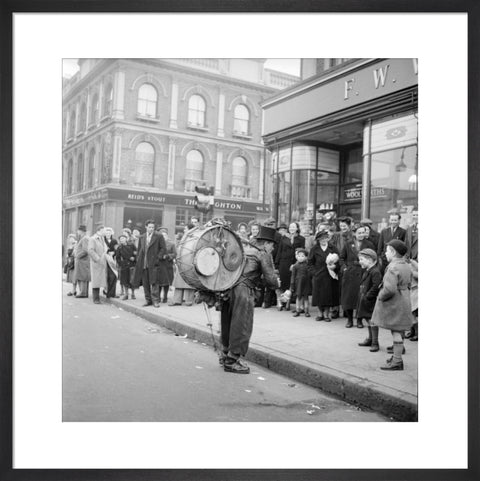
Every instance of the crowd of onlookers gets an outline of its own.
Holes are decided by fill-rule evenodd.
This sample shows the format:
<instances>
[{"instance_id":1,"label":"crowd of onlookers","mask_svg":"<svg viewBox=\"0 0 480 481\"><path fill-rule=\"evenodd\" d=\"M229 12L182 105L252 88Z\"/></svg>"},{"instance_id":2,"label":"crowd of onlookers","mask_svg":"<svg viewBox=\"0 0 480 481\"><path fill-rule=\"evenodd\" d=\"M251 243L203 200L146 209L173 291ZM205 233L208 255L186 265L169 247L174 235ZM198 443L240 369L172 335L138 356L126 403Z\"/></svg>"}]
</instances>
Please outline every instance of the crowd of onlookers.
<instances>
[{"instance_id":1,"label":"crowd of onlookers","mask_svg":"<svg viewBox=\"0 0 480 481\"><path fill-rule=\"evenodd\" d=\"M360 346L368 346L372 352L378 351L378 326L392 330L394 344L390 347L399 365L398 350L404 351L403 338L408 337L413 341L418 340L418 215L414 215L413 222L407 229L400 228L401 214L393 212L389 217L389 226L377 233L372 227L372 221L365 218L356 223L352 218L326 219L317 225L314 233L302 236L299 223L277 225L275 219L269 218L262 225L276 229L276 243L272 256L281 284L278 289L258 288L256 307L272 308L289 312L294 303L293 316L311 317L311 307L318 307L317 321L329 322L343 315L347 320L345 327L368 328L368 337ZM124 300L135 299L135 290L142 284L145 294L145 306L152 305L156 307L167 302L170 286L175 287L169 305L193 305L194 291L183 279L175 267L178 244L184 234L176 236L174 241L170 239L167 228L155 226L154 220L147 220L143 234L137 229L124 228L116 238L111 228L99 226L93 236L87 236L85 226L79 226L77 233L68 235L66 261L64 270L73 290L67 294L79 298L88 297L89 283L92 290L93 302L100 303L100 290L108 297L119 297ZM241 223L237 227L238 236L253 244L260 230L260 222L252 221L248 224ZM402 317L400 297L394 308L389 307L397 295L407 297L411 312ZM199 225L199 218L193 217L183 233ZM409 314L413 322L402 323ZM121 289L117 296L117 283Z\"/></svg>"}]
</instances>

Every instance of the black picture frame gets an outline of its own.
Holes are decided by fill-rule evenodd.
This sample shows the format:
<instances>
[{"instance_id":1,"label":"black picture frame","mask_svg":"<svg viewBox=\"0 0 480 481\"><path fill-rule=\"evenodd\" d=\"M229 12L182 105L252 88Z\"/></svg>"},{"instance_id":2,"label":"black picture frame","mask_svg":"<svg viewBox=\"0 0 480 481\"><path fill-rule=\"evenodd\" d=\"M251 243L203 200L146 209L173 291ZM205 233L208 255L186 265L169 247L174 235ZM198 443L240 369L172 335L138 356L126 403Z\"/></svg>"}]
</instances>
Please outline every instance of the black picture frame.
<instances>
[{"instance_id":1,"label":"black picture frame","mask_svg":"<svg viewBox=\"0 0 480 481\"><path fill-rule=\"evenodd\" d=\"M6 0L1 6L0 43L1 47L0 112L1 119L0 202L0 291L2 295L0 308L0 479L7 481L100 480L131 481L222 480L274 481L287 480L433 480L480 480L479 408L480 404L479 367L480 323L479 315L480 269L480 250L477 246L480 236L480 190L477 186L480 179L480 138L478 134L480 127L480 21L480 2L473 0L340 0L325 0L314 2L310 0L287 1L261 0L207 0L194 2L190 0L141 1L80 1ZM12 119L12 16L14 12L65 12L69 13L94 12L331 12L347 13L398 12L468 12L469 117L468 154L469 158L468 217L469 264L468 269L469 322L468 357L468 415L469 423L468 446L468 469L462 470L367 469L271 470L238 469L232 470L110 469L92 470L57 469L33 470L12 468L12 370L13 310L12 283L13 277L12 250L14 245L13 226L12 176L13 172ZM460 226L460 230L452 235L463 235L467 226Z\"/></svg>"}]
</instances>

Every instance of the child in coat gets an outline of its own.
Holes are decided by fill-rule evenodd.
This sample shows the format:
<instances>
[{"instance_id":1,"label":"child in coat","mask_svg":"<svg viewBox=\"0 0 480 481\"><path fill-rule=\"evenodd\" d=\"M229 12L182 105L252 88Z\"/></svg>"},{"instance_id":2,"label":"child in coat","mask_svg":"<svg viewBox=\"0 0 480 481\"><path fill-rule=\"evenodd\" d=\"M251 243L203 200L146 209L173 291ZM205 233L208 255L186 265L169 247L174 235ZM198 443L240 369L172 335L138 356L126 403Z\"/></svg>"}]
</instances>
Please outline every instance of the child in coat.
<instances>
[{"instance_id":1,"label":"child in coat","mask_svg":"<svg viewBox=\"0 0 480 481\"><path fill-rule=\"evenodd\" d=\"M404 350L403 333L412 327L412 313L410 297L410 290L412 275L410 268L404 257L408 249L404 242L394 238L387 244L386 255L388 262L372 316L372 325L391 330L393 341L393 355L381 369L391 371L404 369L402 354Z\"/></svg>"},{"instance_id":2,"label":"child in coat","mask_svg":"<svg viewBox=\"0 0 480 481\"><path fill-rule=\"evenodd\" d=\"M368 337L358 345L370 347L370 352L375 352L379 351L378 334L379 330L378 326L372 326L371 319L382 279L380 271L377 264L377 255L374 250L368 248L360 251L358 257L360 265L363 269L359 291L359 295L357 307L357 323L365 319L368 329Z\"/></svg>"},{"instance_id":3,"label":"child in coat","mask_svg":"<svg viewBox=\"0 0 480 481\"><path fill-rule=\"evenodd\" d=\"M307 258L308 254L306 250L302 248L298 248L295 255L297 262L292 267L291 284L290 289L296 296L296 309L293 315L294 317L298 317L303 308L306 317L310 317L309 308L309 295L311 295L311 281L307 263Z\"/></svg>"}]
</instances>

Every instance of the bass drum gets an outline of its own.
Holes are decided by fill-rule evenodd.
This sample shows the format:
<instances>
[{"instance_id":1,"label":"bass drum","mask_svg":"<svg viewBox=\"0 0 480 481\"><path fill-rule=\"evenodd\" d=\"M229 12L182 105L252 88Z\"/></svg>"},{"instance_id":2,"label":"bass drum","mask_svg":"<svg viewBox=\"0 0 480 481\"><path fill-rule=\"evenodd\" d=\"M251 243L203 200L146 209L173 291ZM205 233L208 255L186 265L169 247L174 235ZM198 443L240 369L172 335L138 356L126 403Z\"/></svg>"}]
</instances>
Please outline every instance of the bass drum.
<instances>
[{"instance_id":1,"label":"bass drum","mask_svg":"<svg viewBox=\"0 0 480 481\"><path fill-rule=\"evenodd\" d=\"M221 292L230 288L237 282L242 273L245 262L245 257L241 241L233 231L222 225L215 225L210 227L202 228L198 227L187 232L179 244L176 259L178 270L185 282L195 289Z\"/></svg>"}]
</instances>

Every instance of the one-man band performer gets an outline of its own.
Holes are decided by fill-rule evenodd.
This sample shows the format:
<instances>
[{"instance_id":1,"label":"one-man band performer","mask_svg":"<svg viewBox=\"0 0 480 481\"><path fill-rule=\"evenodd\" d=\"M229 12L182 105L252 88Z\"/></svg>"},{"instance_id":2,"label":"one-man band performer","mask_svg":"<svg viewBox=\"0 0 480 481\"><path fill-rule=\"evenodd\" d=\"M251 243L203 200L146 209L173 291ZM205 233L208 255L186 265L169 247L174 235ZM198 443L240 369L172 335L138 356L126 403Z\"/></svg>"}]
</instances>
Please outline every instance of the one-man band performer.
<instances>
[{"instance_id":1,"label":"one-man band performer","mask_svg":"<svg viewBox=\"0 0 480 481\"><path fill-rule=\"evenodd\" d=\"M276 274L271 253L275 245L275 229L261 226L254 245L247 242L243 243L246 262L239 280L230 291L229 299L223 302L221 313L221 331L222 351L220 362L226 372L245 374L250 373L250 368L243 359L247 352L252 332L256 289L265 285L274 289L279 287L279 280Z\"/></svg>"}]
</instances>

